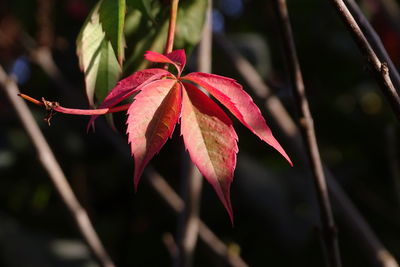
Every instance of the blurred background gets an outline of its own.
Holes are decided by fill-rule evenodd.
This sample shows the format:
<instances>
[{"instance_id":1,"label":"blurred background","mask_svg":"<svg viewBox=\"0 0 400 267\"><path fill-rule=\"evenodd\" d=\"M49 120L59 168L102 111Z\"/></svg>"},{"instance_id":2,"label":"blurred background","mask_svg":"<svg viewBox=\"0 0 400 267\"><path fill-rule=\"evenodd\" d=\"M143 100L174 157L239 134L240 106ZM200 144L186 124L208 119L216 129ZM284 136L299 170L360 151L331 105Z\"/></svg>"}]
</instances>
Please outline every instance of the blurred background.
<instances>
[{"instance_id":1,"label":"blurred background","mask_svg":"<svg viewBox=\"0 0 400 267\"><path fill-rule=\"evenodd\" d=\"M240 255L249 266L324 266L318 207L310 171L277 123L272 119L263 99L255 94L246 78L231 61L235 56L227 45L249 61L271 90L282 102L294 120L297 116L286 66L273 1L241 0L215 0L212 13L215 41L213 47L213 73L231 77L239 81L259 105L272 129L294 162L293 169L273 150L236 121L235 126L239 136L238 162L231 193L236 226L231 227L229 217L209 184L204 184L201 206L201 218L227 246L230 253ZM329 1L288 0L293 30L322 159L383 246L400 261L400 184L398 123L366 66L366 62ZM45 111L34 105L29 106L78 198L88 212L101 239L117 266L172 266L168 240L177 232L177 217L143 178L136 195L133 189L133 164L126 141L124 121L127 117L123 112L114 116L117 131L111 130L104 118L98 119L96 132L86 132L87 118L56 113L49 128L44 119ZM0 266L97 266L81 238L74 223L37 158L37 154L4 92L0 91ZM87 108L83 77L78 64L75 41L82 25L96 1L82 0L13 0L0 2L0 63L7 72L15 76L21 91L34 97L58 101L65 107ZM127 14L127 64L124 77L142 66L141 41L151 38L153 46L157 33L147 32L142 24L151 29L162 24L160 18L167 15L168 1L153 0L148 11L130 9ZM400 10L398 1L362 0L359 4L379 35L396 65L400 64ZM354 234L354 226L346 213L333 201L343 266L379 266L365 248L365 242ZM173 137L152 161L154 168L179 192L182 178L181 162L185 154L178 127ZM195 266L225 266L224 262L213 255L203 243L199 242L195 254ZM182 38L182 46L190 50L188 71L194 70L197 46ZM181 0L182 10L199 1ZM142 2L132 0L130 6Z\"/></svg>"}]
</instances>

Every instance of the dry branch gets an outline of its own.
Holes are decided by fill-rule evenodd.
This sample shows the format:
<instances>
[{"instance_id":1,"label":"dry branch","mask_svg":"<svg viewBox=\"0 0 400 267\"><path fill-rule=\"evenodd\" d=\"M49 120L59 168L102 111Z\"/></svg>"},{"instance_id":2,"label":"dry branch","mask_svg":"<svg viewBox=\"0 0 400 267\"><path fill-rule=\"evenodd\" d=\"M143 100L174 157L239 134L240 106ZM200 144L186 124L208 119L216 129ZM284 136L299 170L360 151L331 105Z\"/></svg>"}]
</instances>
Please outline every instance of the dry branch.
<instances>
[{"instance_id":1,"label":"dry branch","mask_svg":"<svg viewBox=\"0 0 400 267\"><path fill-rule=\"evenodd\" d=\"M397 91L394 87L391 76L389 74L389 70L387 62L384 62L380 60L356 21L351 13L348 8L342 0L331 0L341 18L348 30L352 35L360 50L367 60L369 68L374 75L374 76L387 99L390 104L396 118L400 121L400 98Z\"/></svg>"},{"instance_id":2,"label":"dry branch","mask_svg":"<svg viewBox=\"0 0 400 267\"><path fill-rule=\"evenodd\" d=\"M341 267L341 261L338 243L336 226L334 220L328 192L325 175L323 169L316 137L314 127L312 115L309 106L305 91L305 86L303 81L301 69L296 50L286 2L286 0L276 0L277 11L280 24L281 34L283 38L285 54L289 71L289 75L292 83L293 91L300 116L299 121L299 125L307 150L316 189L320 213L322 228L322 235L324 242L326 253L326 261L328 266L337 267Z\"/></svg>"},{"instance_id":3,"label":"dry branch","mask_svg":"<svg viewBox=\"0 0 400 267\"><path fill-rule=\"evenodd\" d=\"M393 62L389 56L380 38L371 25L360 9L357 3L353 0L345 0L348 7L354 18L357 22L371 46L380 60L387 63L389 70L389 74L397 91L400 90L400 76L398 71Z\"/></svg>"},{"instance_id":4,"label":"dry branch","mask_svg":"<svg viewBox=\"0 0 400 267\"><path fill-rule=\"evenodd\" d=\"M200 220L199 223L199 237L201 241L208 246L213 253L223 260L224 260L227 265L234 267L244 267L248 266L239 255L230 253L228 249L224 243L209 229L205 223ZM147 177L145 180L149 182L151 186L168 205L175 213L179 214L183 210L185 205L183 201L162 177L162 176L155 171L151 166L148 166L144 172Z\"/></svg>"}]
</instances>

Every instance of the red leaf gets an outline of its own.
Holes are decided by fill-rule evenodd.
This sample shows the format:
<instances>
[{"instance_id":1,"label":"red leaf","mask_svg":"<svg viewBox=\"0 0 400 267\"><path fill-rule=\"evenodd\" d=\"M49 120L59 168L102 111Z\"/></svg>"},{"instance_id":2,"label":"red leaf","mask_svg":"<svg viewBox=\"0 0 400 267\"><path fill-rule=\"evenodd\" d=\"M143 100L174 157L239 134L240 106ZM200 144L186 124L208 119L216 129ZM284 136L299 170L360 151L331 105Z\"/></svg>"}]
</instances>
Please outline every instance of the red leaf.
<instances>
[{"instance_id":1,"label":"red leaf","mask_svg":"<svg viewBox=\"0 0 400 267\"><path fill-rule=\"evenodd\" d=\"M184 50L176 50L166 55L151 51L146 51L145 56L144 54L145 59L146 59L152 62L163 63L173 64L177 70L178 72L178 77L180 76L186 62L186 58Z\"/></svg>"},{"instance_id":2,"label":"red leaf","mask_svg":"<svg viewBox=\"0 0 400 267\"><path fill-rule=\"evenodd\" d=\"M167 140L172 134L180 115L182 98L181 93L181 86L176 80L170 79L166 79L153 82L143 87L141 92L136 96L134 101L128 110L127 129L128 139L131 146L131 151L135 162L134 181L135 191L136 191L141 175L146 165L155 154L158 153Z\"/></svg>"},{"instance_id":3,"label":"red leaf","mask_svg":"<svg viewBox=\"0 0 400 267\"><path fill-rule=\"evenodd\" d=\"M207 96L192 84L183 83L184 88L183 93L182 113L181 122L181 130L186 148L188 151L191 159L212 186L228 212L228 213L233 224L233 214L230 199L230 186L232 182L234 169L236 165L236 153L238 152L237 141L238 138L232 126L232 122L222 109Z\"/></svg>"},{"instance_id":4,"label":"red leaf","mask_svg":"<svg viewBox=\"0 0 400 267\"><path fill-rule=\"evenodd\" d=\"M180 68L179 72L181 73L184 68L186 63L186 59L185 50L181 49L177 50L175 50L167 54L166 56L177 64Z\"/></svg>"},{"instance_id":5,"label":"red leaf","mask_svg":"<svg viewBox=\"0 0 400 267\"><path fill-rule=\"evenodd\" d=\"M135 72L135 73L120 81L117 84L110 92L103 101L99 107L100 109L113 107L142 88L149 83L165 76L170 76L171 74L167 71L163 69L156 68L154 69L147 69ZM98 115L92 116L88 124L88 130L91 126L94 127L94 122Z\"/></svg>"},{"instance_id":6,"label":"red leaf","mask_svg":"<svg viewBox=\"0 0 400 267\"><path fill-rule=\"evenodd\" d=\"M218 75L195 72L196 73L191 73L182 78L182 79L191 81L201 86L205 89L231 111L238 119L242 123L256 135L264 141L273 147L293 166L293 165L289 157L273 135L259 109L255 104L250 96L243 90L242 86L232 79Z\"/></svg>"}]
</instances>

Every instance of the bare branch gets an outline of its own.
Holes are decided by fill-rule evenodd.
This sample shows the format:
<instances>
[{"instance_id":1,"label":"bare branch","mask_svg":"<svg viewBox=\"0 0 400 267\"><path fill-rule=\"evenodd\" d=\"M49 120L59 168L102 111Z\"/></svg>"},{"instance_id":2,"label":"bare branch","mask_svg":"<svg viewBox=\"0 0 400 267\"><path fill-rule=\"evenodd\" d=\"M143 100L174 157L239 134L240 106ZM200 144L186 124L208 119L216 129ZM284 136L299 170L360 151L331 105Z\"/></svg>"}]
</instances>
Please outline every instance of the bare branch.
<instances>
[{"instance_id":1,"label":"bare branch","mask_svg":"<svg viewBox=\"0 0 400 267\"><path fill-rule=\"evenodd\" d=\"M54 156L50 148L28 108L25 102L18 96L19 90L14 80L9 77L0 66L0 83L7 95L11 103L14 107L24 127L36 149L38 154L39 160L48 174L58 193L77 224L78 228L91 251L99 263L105 267L111 267L115 266L111 259L105 250L86 212L77 199L68 183L66 178Z\"/></svg>"},{"instance_id":2,"label":"bare branch","mask_svg":"<svg viewBox=\"0 0 400 267\"><path fill-rule=\"evenodd\" d=\"M181 177L182 197L185 204L181 210L179 216L177 234L177 239L178 253L174 265L177 267L189 267L193 266L193 258L199 230L199 216L203 178L196 166L191 162L189 157L185 152L182 162L185 174Z\"/></svg>"},{"instance_id":3,"label":"bare branch","mask_svg":"<svg viewBox=\"0 0 400 267\"><path fill-rule=\"evenodd\" d=\"M303 136L303 140L306 145L311 166L314 178L315 187L317 194L322 226L323 239L325 244L327 265L333 267L341 267L341 261L338 243L336 226L334 220L329 197L328 192L325 175L323 169L314 128L313 121L305 91L305 88L297 55L287 7L286 0L276 0L277 11L280 24L281 33L283 38L285 53L289 69L289 74L292 82L295 98L300 116L299 121L300 130Z\"/></svg>"},{"instance_id":4,"label":"bare branch","mask_svg":"<svg viewBox=\"0 0 400 267\"><path fill-rule=\"evenodd\" d=\"M400 76L398 71L393 62L389 56L380 38L362 12L359 7L357 3L353 0L345 0L347 6L365 35L366 38L381 61L387 63L389 70L389 74L392 80L395 87L398 91L400 88Z\"/></svg>"},{"instance_id":5,"label":"bare branch","mask_svg":"<svg viewBox=\"0 0 400 267\"><path fill-rule=\"evenodd\" d=\"M379 59L362 31L347 7L342 0L331 0L339 14L342 20L346 26L356 42L360 50L367 59L370 69L374 75L383 93L386 97L391 106L395 116L400 120L400 98L396 90L393 85L391 76L389 74L389 70L387 62L383 62Z\"/></svg>"}]
</instances>

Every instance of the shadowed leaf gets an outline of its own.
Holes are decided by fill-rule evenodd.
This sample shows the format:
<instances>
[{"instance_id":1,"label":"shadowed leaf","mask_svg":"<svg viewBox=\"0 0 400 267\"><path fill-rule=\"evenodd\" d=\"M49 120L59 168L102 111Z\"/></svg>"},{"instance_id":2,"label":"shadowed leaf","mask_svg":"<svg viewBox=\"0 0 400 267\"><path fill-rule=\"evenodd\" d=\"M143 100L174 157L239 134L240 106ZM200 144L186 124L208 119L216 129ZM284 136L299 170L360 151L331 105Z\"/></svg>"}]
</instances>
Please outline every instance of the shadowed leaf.
<instances>
[{"instance_id":1,"label":"shadowed leaf","mask_svg":"<svg viewBox=\"0 0 400 267\"><path fill-rule=\"evenodd\" d=\"M126 5L125 0L102 0L100 11L100 22L107 39L110 41L118 59L119 63L121 66L124 58L124 52L125 42L123 33L124 27L125 15L126 9Z\"/></svg>"},{"instance_id":2,"label":"shadowed leaf","mask_svg":"<svg viewBox=\"0 0 400 267\"><path fill-rule=\"evenodd\" d=\"M155 4L152 8L152 13L158 9L161 9L157 14L157 25L143 21L143 22L137 31L131 33L127 38L132 37L132 41L135 43L135 47L128 57L124 67L124 71L131 71L146 68L149 64L143 60L143 54L148 50L154 51L162 53L167 35L169 12L164 3L161 8ZM179 5L175 36L174 47L176 48L185 49L187 54L191 54L189 52L200 40L205 18L207 7L207 1L201 0L187 0L185 1L181 1Z\"/></svg>"}]
</instances>

